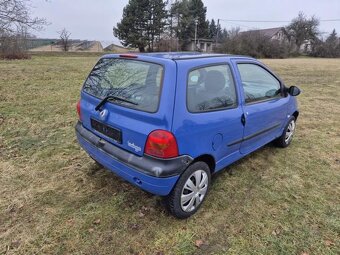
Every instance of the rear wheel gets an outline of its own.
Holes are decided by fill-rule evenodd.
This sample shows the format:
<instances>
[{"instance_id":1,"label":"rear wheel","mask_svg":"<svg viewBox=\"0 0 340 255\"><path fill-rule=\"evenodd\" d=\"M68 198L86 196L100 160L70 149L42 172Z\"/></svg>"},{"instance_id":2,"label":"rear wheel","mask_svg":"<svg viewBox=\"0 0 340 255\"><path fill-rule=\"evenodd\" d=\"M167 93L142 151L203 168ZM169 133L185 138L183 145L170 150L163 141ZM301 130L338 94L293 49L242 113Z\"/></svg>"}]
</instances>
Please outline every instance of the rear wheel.
<instances>
[{"instance_id":1,"label":"rear wheel","mask_svg":"<svg viewBox=\"0 0 340 255\"><path fill-rule=\"evenodd\" d=\"M293 116L289 119L288 123L285 128L282 135L280 137L275 140L275 144L279 147L285 148L285 147L289 146L293 138L295 132L296 126L296 120L294 116Z\"/></svg>"},{"instance_id":2,"label":"rear wheel","mask_svg":"<svg viewBox=\"0 0 340 255\"><path fill-rule=\"evenodd\" d=\"M197 162L189 166L179 179L176 185L170 194L166 199L167 206L169 210L175 217L183 219L189 217L195 213L200 207L205 199L207 194L210 187L210 183L211 177L210 170L207 164L203 162Z\"/></svg>"}]
</instances>

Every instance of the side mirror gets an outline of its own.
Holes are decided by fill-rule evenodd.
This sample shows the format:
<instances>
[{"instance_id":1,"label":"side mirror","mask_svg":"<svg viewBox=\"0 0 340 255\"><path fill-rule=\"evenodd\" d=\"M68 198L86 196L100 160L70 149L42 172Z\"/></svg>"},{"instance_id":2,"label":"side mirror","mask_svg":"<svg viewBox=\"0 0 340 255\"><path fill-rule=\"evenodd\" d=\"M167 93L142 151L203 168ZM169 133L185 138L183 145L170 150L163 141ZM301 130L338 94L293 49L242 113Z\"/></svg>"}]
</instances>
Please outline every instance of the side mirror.
<instances>
[{"instance_id":1,"label":"side mirror","mask_svg":"<svg viewBox=\"0 0 340 255\"><path fill-rule=\"evenodd\" d=\"M298 96L301 92L301 91L298 87L294 86L292 86L288 89L288 93L292 96Z\"/></svg>"}]
</instances>

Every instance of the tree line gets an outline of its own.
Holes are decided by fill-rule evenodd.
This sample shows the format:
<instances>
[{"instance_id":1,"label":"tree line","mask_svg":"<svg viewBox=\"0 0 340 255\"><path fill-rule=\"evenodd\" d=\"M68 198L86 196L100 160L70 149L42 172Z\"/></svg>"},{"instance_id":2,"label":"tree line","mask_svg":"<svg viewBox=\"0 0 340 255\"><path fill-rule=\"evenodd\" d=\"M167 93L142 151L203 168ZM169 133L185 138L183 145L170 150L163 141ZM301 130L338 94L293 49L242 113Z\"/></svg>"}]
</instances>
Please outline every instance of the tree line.
<instances>
[{"instance_id":1,"label":"tree line","mask_svg":"<svg viewBox=\"0 0 340 255\"><path fill-rule=\"evenodd\" d=\"M221 28L213 18L210 22L206 17L207 9L201 0L187 0L177 1L171 4L167 1L159 0L130 0L123 12L123 16L121 20L113 29L114 35L118 38L124 46L129 47L138 48L140 52L158 50L165 41L171 42L167 45L170 49L162 49L166 50L185 50L187 46L195 36L195 29L197 32L197 38L214 39ZM174 38L178 41L173 43Z\"/></svg>"},{"instance_id":2,"label":"tree line","mask_svg":"<svg viewBox=\"0 0 340 255\"><path fill-rule=\"evenodd\" d=\"M234 28L230 30L222 30L222 36L223 40L216 51L227 53L253 56L257 58L282 58L301 55L301 54L316 57L340 57L340 39L334 29L330 35L324 39L319 29L320 20L313 16L308 18L306 15L300 12L298 16L292 20L288 26L280 28L283 34L283 38L279 39L271 38L260 32L262 30L246 32L240 32L240 28Z\"/></svg>"},{"instance_id":3,"label":"tree line","mask_svg":"<svg viewBox=\"0 0 340 255\"><path fill-rule=\"evenodd\" d=\"M199 39L210 39L215 44L214 51L234 54L249 55L255 57L280 58L302 54L318 57L340 57L340 40L335 29L328 37L323 38L319 28L320 20L313 16L309 17L301 13L284 29L285 39L281 40L271 38L261 33L250 33L240 32L240 28L233 28L229 30L222 29L218 21L206 19L207 9L201 0L180 0L176 1L160 0L130 0L123 11L122 19L113 29L114 35L119 38L122 44L127 47L138 48L141 52L148 51L175 51L186 50L196 36ZM32 17L30 6L30 0L0 0L0 58L28 58L26 45L27 39L32 38L31 32L40 29L47 24L45 19L37 17ZM66 52L70 44L70 33L65 29L60 32L60 44Z\"/></svg>"},{"instance_id":4,"label":"tree line","mask_svg":"<svg viewBox=\"0 0 340 255\"><path fill-rule=\"evenodd\" d=\"M284 35L284 39L273 39L260 32L256 33L248 33L240 32L240 28L233 28L229 30L221 29L220 23L213 19L209 21L206 17L207 9L201 0L183 0L172 3L161 0L130 0L123 12L123 16L120 22L113 28L114 34L121 42L126 47L138 48L140 52L149 51L165 51L186 50L188 46L195 37L195 31L197 31L197 38L211 39L215 46L214 51L233 54L249 55L254 57L281 58L303 54L318 57L340 57L340 40L335 30L332 33L328 38L322 39L319 29L320 20L313 16L309 18L301 12L289 25L283 28Z\"/></svg>"}]
</instances>

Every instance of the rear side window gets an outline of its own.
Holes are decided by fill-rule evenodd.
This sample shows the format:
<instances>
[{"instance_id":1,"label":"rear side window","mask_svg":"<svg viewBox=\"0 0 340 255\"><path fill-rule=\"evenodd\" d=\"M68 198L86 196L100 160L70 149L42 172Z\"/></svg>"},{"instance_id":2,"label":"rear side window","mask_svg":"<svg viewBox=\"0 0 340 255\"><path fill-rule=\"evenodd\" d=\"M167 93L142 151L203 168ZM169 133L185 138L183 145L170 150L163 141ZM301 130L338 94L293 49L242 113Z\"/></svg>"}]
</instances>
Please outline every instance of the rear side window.
<instances>
[{"instance_id":1,"label":"rear side window","mask_svg":"<svg viewBox=\"0 0 340 255\"><path fill-rule=\"evenodd\" d=\"M123 106L149 112L156 112L158 108L161 90L163 75L163 67L157 64L140 61L124 59L101 59L96 65L90 74L84 85L83 90L87 93L96 97L102 99L110 95L124 99L133 103L130 103L125 101L117 100L109 101L111 102Z\"/></svg>"},{"instance_id":2,"label":"rear side window","mask_svg":"<svg viewBox=\"0 0 340 255\"><path fill-rule=\"evenodd\" d=\"M219 110L237 107L237 101L234 81L232 76L231 71L228 65L224 64L224 65L209 66L193 70L189 74L187 84L187 107L190 112L203 112Z\"/></svg>"},{"instance_id":3,"label":"rear side window","mask_svg":"<svg viewBox=\"0 0 340 255\"><path fill-rule=\"evenodd\" d=\"M240 74L244 91L246 103L250 103L260 101L277 97L280 97L281 88L280 83L274 76L262 67L255 64L238 64L238 67Z\"/></svg>"}]
</instances>

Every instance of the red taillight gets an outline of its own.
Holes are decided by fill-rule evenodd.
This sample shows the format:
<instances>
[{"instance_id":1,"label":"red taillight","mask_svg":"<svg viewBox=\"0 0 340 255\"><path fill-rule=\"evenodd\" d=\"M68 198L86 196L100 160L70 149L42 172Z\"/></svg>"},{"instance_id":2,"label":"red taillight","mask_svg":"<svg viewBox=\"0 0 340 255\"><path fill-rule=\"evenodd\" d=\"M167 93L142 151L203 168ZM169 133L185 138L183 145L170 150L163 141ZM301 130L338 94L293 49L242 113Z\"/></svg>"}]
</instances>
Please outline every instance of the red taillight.
<instances>
[{"instance_id":1,"label":"red taillight","mask_svg":"<svg viewBox=\"0 0 340 255\"><path fill-rule=\"evenodd\" d=\"M177 157L178 155L178 148L176 140L173 134L170 132L163 130L156 130L152 132L151 132L148 137L145 148L144 153L149 155L161 158L170 158Z\"/></svg>"},{"instance_id":2,"label":"red taillight","mask_svg":"<svg viewBox=\"0 0 340 255\"><path fill-rule=\"evenodd\" d=\"M81 119L81 111L80 104L80 100L79 100L76 107L77 109L77 111L78 115L80 121Z\"/></svg>"}]
</instances>

